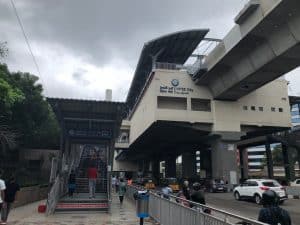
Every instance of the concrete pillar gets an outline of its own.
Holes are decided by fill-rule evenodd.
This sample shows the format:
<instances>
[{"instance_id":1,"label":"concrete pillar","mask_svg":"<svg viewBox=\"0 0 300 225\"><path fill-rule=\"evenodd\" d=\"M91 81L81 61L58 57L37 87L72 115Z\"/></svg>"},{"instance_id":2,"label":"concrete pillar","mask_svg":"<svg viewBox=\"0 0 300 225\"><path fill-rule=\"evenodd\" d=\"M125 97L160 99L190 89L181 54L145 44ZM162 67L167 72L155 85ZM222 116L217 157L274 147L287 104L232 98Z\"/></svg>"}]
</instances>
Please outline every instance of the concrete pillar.
<instances>
[{"instance_id":1,"label":"concrete pillar","mask_svg":"<svg viewBox=\"0 0 300 225\"><path fill-rule=\"evenodd\" d=\"M216 139L212 144L211 156L212 158L212 178L217 179L217 178L221 178L228 182L231 186L231 189L234 185L238 184L239 172L239 171L237 163L237 157L236 148L235 144L229 143L231 142L220 140L222 139Z\"/></svg>"},{"instance_id":2,"label":"concrete pillar","mask_svg":"<svg viewBox=\"0 0 300 225\"><path fill-rule=\"evenodd\" d=\"M168 156L165 160L165 176L168 177L176 177L176 156Z\"/></svg>"},{"instance_id":3,"label":"concrete pillar","mask_svg":"<svg viewBox=\"0 0 300 225\"><path fill-rule=\"evenodd\" d=\"M248 179L249 168L248 165L248 155L247 148L243 148L239 149L240 166L241 172L241 178L242 180L247 179Z\"/></svg>"},{"instance_id":4,"label":"concrete pillar","mask_svg":"<svg viewBox=\"0 0 300 225\"><path fill-rule=\"evenodd\" d=\"M159 181L160 169L160 164L159 160L152 160L151 165L152 163L152 173L153 177L157 182Z\"/></svg>"},{"instance_id":5,"label":"concrete pillar","mask_svg":"<svg viewBox=\"0 0 300 225\"><path fill-rule=\"evenodd\" d=\"M289 181L291 180L291 171L289 159L288 146L287 146L283 144L281 144L282 148L283 163L284 165L285 172L285 176L288 182Z\"/></svg>"},{"instance_id":6,"label":"concrete pillar","mask_svg":"<svg viewBox=\"0 0 300 225\"><path fill-rule=\"evenodd\" d=\"M275 178L274 177L273 164L272 154L269 140L267 137L267 141L265 145L266 150L267 164L268 177L271 179Z\"/></svg>"},{"instance_id":7,"label":"concrete pillar","mask_svg":"<svg viewBox=\"0 0 300 225\"><path fill-rule=\"evenodd\" d=\"M205 177L203 178L211 178L212 176L212 170L211 155L211 151L209 150L201 150L200 153L200 170L205 171Z\"/></svg>"},{"instance_id":8,"label":"concrete pillar","mask_svg":"<svg viewBox=\"0 0 300 225\"><path fill-rule=\"evenodd\" d=\"M182 154L182 177L184 178L188 178L195 177L197 175L196 164L196 153L195 151L193 152L186 152Z\"/></svg>"}]
</instances>

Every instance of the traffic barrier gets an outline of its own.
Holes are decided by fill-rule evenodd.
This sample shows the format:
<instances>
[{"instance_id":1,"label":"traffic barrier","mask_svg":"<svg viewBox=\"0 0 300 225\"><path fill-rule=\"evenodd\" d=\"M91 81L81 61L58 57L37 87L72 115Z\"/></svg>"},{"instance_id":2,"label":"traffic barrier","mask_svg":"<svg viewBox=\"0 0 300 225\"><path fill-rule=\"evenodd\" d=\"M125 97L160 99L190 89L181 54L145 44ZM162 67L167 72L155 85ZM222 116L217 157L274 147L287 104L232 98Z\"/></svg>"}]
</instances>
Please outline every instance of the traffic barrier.
<instances>
[{"instance_id":1,"label":"traffic barrier","mask_svg":"<svg viewBox=\"0 0 300 225\"><path fill-rule=\"evenodd\" d=\"M161 193L156 191L150 191L149 206L149 213L150 217L160 224L167 225L183 225L181 224L190 225L232 225L238 223L248 224L255 225L267 225L255 220L237 215L205 205L200 204L170 195L170 199L163 198ZM133 201L134 199L133 194L138 190L144 189L141 187L132 185L127 187L126 197ZM190 204L194 207L189 207L186 203Z\"/></svg>"},{"instance_id":2,"label":"traffic barrier","mask_svg":"<svg viewBox=\"0 0 300 225\"><path fill-rule=\"evenodd\" d=\"M286 191L289 198L298 199L300 199L300 187L296 187L291 186L287 187L286 186Z\"/></svg>"}]
</instances>

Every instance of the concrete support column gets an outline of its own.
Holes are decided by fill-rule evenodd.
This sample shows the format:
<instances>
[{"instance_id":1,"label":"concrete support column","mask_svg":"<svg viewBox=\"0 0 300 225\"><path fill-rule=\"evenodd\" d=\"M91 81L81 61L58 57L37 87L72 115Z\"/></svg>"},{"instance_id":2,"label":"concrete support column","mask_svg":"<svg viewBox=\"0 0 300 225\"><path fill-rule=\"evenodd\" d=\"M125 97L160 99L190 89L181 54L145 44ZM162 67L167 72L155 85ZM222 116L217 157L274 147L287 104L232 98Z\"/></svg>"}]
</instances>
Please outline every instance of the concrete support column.
<instances>
[{"instance_id":1,"label":"concrete support column","mask_svg":"<svg viewBox=\"0 0 300 225\"><path fill-rule=\"evenodd\" d=\"M168 156L165 160L165 176L168 177L176 177L176 156Z\"/></svg>"},{"instance_id":2,"label":"concrete support column","mask_svg":"<svg viewBox=\"0 0 300 225\"><path fill-rule=\"evenodd\" d=\"M249 168L248 165L248 155L247 148L243 148L239 149L240 166L241 170L241 178L242 180L247 179L248 179Z\"/></svg>"},{"instance_id":3,"label":"concrete support column","mask_svg":"<svg viewBox=\"0 0 300 225\"><path fill-rule=\"evenodd\" d=\"M195 177L197 175L196 164L196 152L186 152L182 154L182 174L183 178L188 178Z\"/></svg>"},{"instance_id":4,"label":"concrete support column","mask_svg":"<svg viewBox=\"0 0 300 225\"><path fill-rule=\"evenodd\" d=\"M160 164L159 160L152 160L151 165L152 163L152 173L153 177L157 180L155 181L159 181L160 169Z\"/></svg>"},{"instance_id":5,"label":"concrete support column","mask_svg":"<svg viewBox=\"0 0 300 225\"><path fill-rule=\"evenodd\" d=\"M234 184L235 185L238 184L239 172L238 166L237 163L237 157L236 148L235 144L219 139L216 139L212 144L211 157L212 155L212 178L216 179L221 178L228 182L232 188Z\"/></svg>"},{"instance_id":6,"label":"concrete support column","mask_svg":"<svg viewBox=\"0 0 300 225\"><path fill-rule=\"evenodd\" d=\"M269 140L267 137L267 141L265 145L266 150L267 164L268 177L271 179L275 178L274 177L273 162L271 149Z\"/></svg>"},{"instance_id":7,"label":"concrete support column","mask_svg":"<svg viewBox=\"0 0 300 225\"><path fill-rule=\"evenodd\" d=\"M281 143L282 148L283 162L285 171L285 175L288 182L289 181L291 180L291 170L290 166L289 159L288 147L286 145L282 144Z\"/></svg>"},{"instance_id":8,"label":"concrete support column","mask_svg":"<svg viewBox=\"0 0 300 225\"><path fill-rule=\"evenodd\" d=\"M144 175L148 175L151 169L152 169L151 166L151 162L148 160L144 160L144 162L143 171Z\"/></svg>"},{"instance_id":9,"label":"concrete support column","mask_svg":"<svg viewBox=\"0 0 300 225\"><path fill-rule=\"evenodd\" d=\"M212 170L211 155L211 151L209 150L201 150L200 153L200 170L204 170L205 172L205 177L203 178L211 178L212 176Z\"/></svg>"}]
</instances>

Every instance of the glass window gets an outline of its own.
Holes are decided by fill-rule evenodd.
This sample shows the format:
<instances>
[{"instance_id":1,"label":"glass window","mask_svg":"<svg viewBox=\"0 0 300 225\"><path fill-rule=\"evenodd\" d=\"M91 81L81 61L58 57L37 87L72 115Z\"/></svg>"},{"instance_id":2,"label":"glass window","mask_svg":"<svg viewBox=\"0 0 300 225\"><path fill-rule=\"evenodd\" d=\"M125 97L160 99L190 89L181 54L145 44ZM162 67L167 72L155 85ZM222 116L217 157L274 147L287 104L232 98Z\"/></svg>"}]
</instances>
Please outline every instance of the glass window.
<instances>
[{"instance_id":1,"label":"glass window","mask_svg":"<svg viewBox=\"0 0 300 225\"><path fill-rule=\"evenodd\" d=\"M274 112L276 111L275 107L271 107L271 111Z\"/></svg>"},{"instance_id":2,"label":"glass window","mask_svg":"<svg viewBox=\"0 0 300 225\"><path fill-rule=\"evenodd\" d=\"M297 180L296 184L300 184L300 180Z\"/></svg>"},{"instance_id":3,"label":"glass window","mask_svg":"<svg viewBox=\"0 0 300 225\"><path fill-rule=\"evenodd\" d=\"M191 101L191 110L194 111L203 111L210 112L211 110L211 101L208 99L200 99L192 98Z\"/></svg>"},{"instance_id":4,"label":"glass window","mask_svg":"<svg viewBox=\"0 0 300 225\"><path fill-rule=\"evenodd\" d=\"M255 106L251 106L251 110L254 111L255 111Z\"/></svg>"},{"instance_id":5,"label":"glass window","mask_svg":"<svg viewBox=\"0 0 300 225\"><path fill-rule=\"evenodd\" d=\"M291 113L292 117L294 115L299 115L299 112L297 111L292 111Z\"/></svg>"},{"instance_id":6,"label":"glass window","mask_svg":"<svg viewBox=\"0 0 300 225\"><path fill-rule=\"evenodd\" d=\"M263 107L259 107L259 111L263 111Z\"/></svg>"},{"instance_id":7,"label":"glass window","mask_svg":"<svg viewBox=\"0 0 300 225\"><path fill-rule=\"evenodd\" d=\"M279 108L279 112L283 112L283 108Z\"/></svg>"},{"instance_id":8,"label":"glass window","mask_svg":"<svg viewBox=\"0 0 300 225\"><path fill-rule=\"evenodd\" d=\"M300 123L300 118L292 118L292 123Z\"/></svg>"},{"instance_id":9,"label":"glass window","mask_svg":"<svg viewBox=\"0 0 300 225\"><path fill-rule=\"evenodd\" d=\"M248 106L243 106L243 110L248 110Z\"/></svg>"},{"instance_id":10,"label":"glass window","mask_svg":"<svg viewBox=\"0 0 300 225\"><path fill-rule=\"evenodd\" d=\"M254 181L249 181L248 184L248 186L258 186L258 183Z\"/></svg>"},{"instance_id":11,"label":"glass window","mask_svg":"<svg viewBox=\"0 0 300 225\"><path fill-rule=\"evenodd\" d=\"M186 110L187 108L187 98L175 97L158 96L157 99L157 107L161 109L167 109L182 110Z\"/></svg>"},{"instance_id":12,"label":"glass window","mask_svg":"<svg viewBox=\"0 0 300 225\"><path fill-rule=\"evenodd\" d=\"M269 187L276 187L280 186L279 183L278 183L274 181L265 181L267 182L262 182L263 185Z\"/></svg>"}]
</instances>

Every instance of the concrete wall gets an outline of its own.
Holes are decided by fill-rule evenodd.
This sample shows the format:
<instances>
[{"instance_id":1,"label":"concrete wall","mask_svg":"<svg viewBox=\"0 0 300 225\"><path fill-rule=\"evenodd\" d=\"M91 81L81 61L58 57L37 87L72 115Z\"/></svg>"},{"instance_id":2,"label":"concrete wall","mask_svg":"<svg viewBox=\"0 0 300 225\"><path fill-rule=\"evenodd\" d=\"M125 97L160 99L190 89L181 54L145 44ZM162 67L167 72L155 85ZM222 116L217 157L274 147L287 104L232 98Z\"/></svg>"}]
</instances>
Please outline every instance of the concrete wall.
<instances>
[{"instance_id":1,"label":"concrete wall","mask_svg":"<svg viewBox=\"0 0 300 225\"><path fill-rule=\"evenodd\" d=\"M213 124L213 131L241 131L241 125L248 125L261 127L264 126L287 127L291 127L291 120L287 87L287 81L282 79L274 81L260 88L246 96L241 98L237 101L222 101L214 100L208 88L204 86L196 86L186 71L166 70L156 70L154 77L149 87L137 108L130 122L130 144L140 135L154 122L158 120L173 121L178 121L194 123L208 123ZM187 98L187 110L167 109L157 109L157 96L182 97ZM211 99L211 112L201 111L191 111L191 98ZM184 93L172 92L173 86L171 82L175 79L179 81L177 88L184 88L188 90ZM170 92L161 92L161 88L171 88ZM275 108L275 112L270 111L273 106ZM263 107L263 111L259 111L259 107ZM250 110L253 105L256 110ZM280 107L284 112L279 112ZM244 110L244 106L247 106L247 110Z\"/></svg>"},{"instance_id":2,"label":"concrete wall","mask_svg":"<svg viewBox=\"0 0 300 225\"><path fill-rule=\"evenodd\" d=\"M156 95L155 90L156 92L155 84L156 83L152 82L149 87L148 89L139 103L138 106L132 116L130 121L131 125L130 133L130 143L131 143L135 140L155 121L155 112L154 110L156 106Z\"/></svg>"},{"instance_id":3,"label":"concrete wall","mask_svg":"<svg viewBox=\"0 0 300 225\"><path fill-rule=\"evenodd\" d=\"M117 155L117 151L114 151L113 164L112 172L113 171L120 171L137 172L138 170L138 166L137 162L129 161L123 161L115 160L115 158Z\"/></svg>"},{"instance_id":4,"label":"concrete wall","mask_svg":"<svg viewBox=\"0 0 300 225\"><path fill-rule=\"evenodd\" d=\"M41 200L46 199L48 194L48 187L33 186L31 187L27 187L21 188L21 189L18 193L17 200L14 204L14 207L16 207L28 204L29 203Z\"/></svg>"},{"instance_id":5,"label":"concrete wall","mask_svg":"<svg viewBox=\"0 0 300 225\"><path fill-rule=\"evenodd\" d=\"M43 162L41 170L51 170L51 157L56 156L58 156L59 152L59 150L45 149L21 149L19 152L19 160L23 161L30 160L42 160Z\"/></svg>"}]
</instances>

